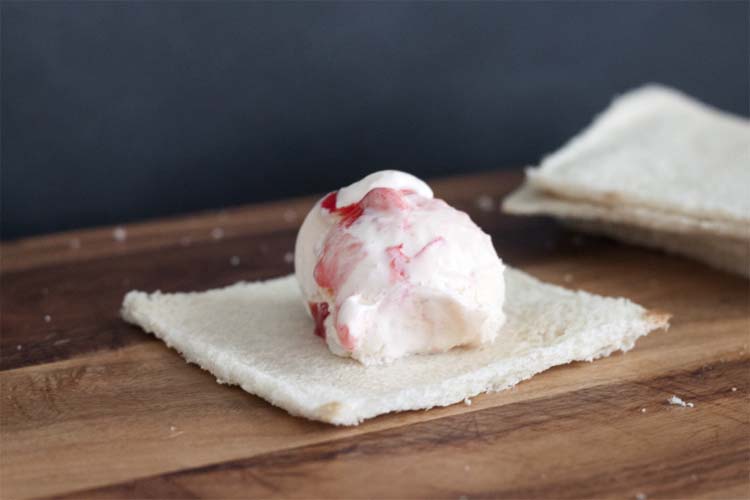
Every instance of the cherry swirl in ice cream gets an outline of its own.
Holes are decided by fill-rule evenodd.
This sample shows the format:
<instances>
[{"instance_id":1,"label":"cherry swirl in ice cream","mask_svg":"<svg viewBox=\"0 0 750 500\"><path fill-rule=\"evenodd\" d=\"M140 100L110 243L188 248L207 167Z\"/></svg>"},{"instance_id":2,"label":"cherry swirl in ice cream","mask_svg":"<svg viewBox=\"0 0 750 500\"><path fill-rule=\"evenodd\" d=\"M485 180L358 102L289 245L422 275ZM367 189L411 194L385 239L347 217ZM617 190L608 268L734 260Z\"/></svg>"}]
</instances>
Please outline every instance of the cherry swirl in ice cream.
<instances>
[{"instance_id":1,"label":"cherry swirl in ice cream","mask_svg":"<svg viewBox=\"0 0 750 500\"><path fill-rule=\"evenodd\" d=\"M297 238L295 253L295 271L308 309L315 321L315 333L323 337L334 354L351 357L365 364L379 364L412 354L443 352L458 346L476 346L494 341L505 319L502 308L504 297L503 265L493 247L490 237L471 221L468 215L435 198L429 186L414 176L399 171L381 171L373 174L349 186L328 194L315 205L304 221Z\"/></svg>"}]
</instances>

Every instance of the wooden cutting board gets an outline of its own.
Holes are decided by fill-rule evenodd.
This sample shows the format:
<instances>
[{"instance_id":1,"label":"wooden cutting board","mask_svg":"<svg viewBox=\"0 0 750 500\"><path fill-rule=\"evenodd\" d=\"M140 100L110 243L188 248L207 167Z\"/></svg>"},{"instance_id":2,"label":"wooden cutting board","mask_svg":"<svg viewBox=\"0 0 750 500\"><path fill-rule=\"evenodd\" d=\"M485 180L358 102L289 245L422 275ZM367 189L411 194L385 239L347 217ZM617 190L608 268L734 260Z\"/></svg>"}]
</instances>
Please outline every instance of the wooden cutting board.
<instances>
[{"instance_id":1,"label":"wooden cutting board","mask_svg":"<svg viewBox=\"0 0 750 500\"><path fill-rule=\"evenodd\" d=\"M647 307L673 313L672 329L641 339L633 351L597 361L554 368L510 390L474 398L472 404L382 416L350 429L298 419L239 389L216 384L212 375L188 364L160 342L118 318L122 296L130 289L173 291L200 290L290 273L295 233L314 197L125 226L126 238L112 228L78 231L11 242L2 246L2 337L0 345L1 416L0 497L9 498L64 496L73 498L260 497L472 498L477 497L548 498L586 497L653 498L682 497L749 498L750 470L750 321L748 281L676 257L564 231L550 220L504 216L498 210L499 199L521 181L521 174L499 172L435 181L435 193L471 215L492 237L503 260L544 280L605 295L626 296ZM673 394L695 405L685 408L666 403Z\"/></svg>"}]
</instances>

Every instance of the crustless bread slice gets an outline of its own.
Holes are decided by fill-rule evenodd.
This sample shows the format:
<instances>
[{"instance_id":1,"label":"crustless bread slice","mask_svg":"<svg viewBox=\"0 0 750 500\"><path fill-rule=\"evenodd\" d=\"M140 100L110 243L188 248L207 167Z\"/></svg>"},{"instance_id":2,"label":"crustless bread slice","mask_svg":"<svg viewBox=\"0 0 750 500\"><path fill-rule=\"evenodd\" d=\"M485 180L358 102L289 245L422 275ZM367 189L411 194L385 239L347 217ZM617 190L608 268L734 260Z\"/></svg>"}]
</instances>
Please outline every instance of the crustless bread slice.
<instances>
[{"instance_id":1,"label":"crustless bread slice","mask_svg":"<svg viewBox=\"0 0 750 500\"><path fill-rule=\"evenodd\" d=\"M563 222L575 229L586 232L608 236L629 243L663 250L667 252L688 257L705 263L714 268L750 278L750 243L745 241L715 237L700 237L660 232L628 225L585 220L568 219Z\"/></svg>"},{"instance_id":2,"label":"crustless bread slice","mask_svg":"<svg viewBox=\"0 0 750 500\"><path fill-rule=\"evenodd\" d=\"M502 208L505 212L522 215L550 215L563 219L568 218L591 221L609 222L668 233L705 237L717 237L723 240L741 242L750 242L750 224L700 218L690 215L659 211L654 209L624 204L601 204L592 201L561 197L535 188L527 182L503 200Z\"/></svg>"},{"instance_id":3,"label":"crustless bread slice","mask_svg":"<svg viewBox=\"0 0 750 500\"><path fill-rule=\"evenodd\" d=\"M748 277L750 273L750 121L713 109L678 92L659 86L651 85L630 92L619 98L586 129L557 152L544 159L540 167L527 170L527 182L503 201L503 210L509 213L531 215L552 215L581 230L592 232L690 257L718 268Z\"/></svg>"},{"instance_id":4,"label":"crustless bread slice","mask_svg":"<svg viewBox=\"0 0 750 500\"><path fill-rule=\"evenodd\" d=\"M634 244L655 248L701 261L715 268L750 278L750 238L745 239L725 235L738 232L721 222L698 220L692 217L661 213L650 209L618 206L603 206L590 202L564 199L545 194L525 184L504 200L503 209L509 213L532 215L552 215L576 230L603 235Z\"/></svg>"},{"instance_id":5,"label":"crustless bread slice","mask_svg":"<svg viewBox=\"0 0 750 500\"><path fill-rule=\"evenodd\" d=\"M746 238L750 217L750 121L712 108L678 92L661 86L651 85L630 92L620 97L585 130L558 151L544 159L540 167L528 170L528 179L532 187L564 198L591 201L601 205L623 205L650 209L666 214L674 214L699 220L736 224L737 232L733 236Z\"/></svg>"},{"instance_id":6,"label":"crustless bread slice","mask_svg":"<svg viewBox=\"0 0 750 500\"><path fill-rule=\"evenodd\" d=\"M518 270L508 269L506 273L507 297L505 307L508 320L494 345L478 349L455 349L447 353L407 357L385 366L366 367L354 360L337 357L330 353L322 340L312 334L312 322L305 312L297 284L293 276L255 283L240 283L226 288L197 293L170 294L131 292L124 299L122 317L157 336L192 362L211 372L219 382L235 384L292 414L340 425L355 425L366 419L390 412L450 405L484 392L503 390L553 366L578 361L588 361L632 348L637 339L655 329L668 327L668 316L649 312L624 298L607 298L580 291L576 292L542 283Z\"/></svg>"}]
</instances>

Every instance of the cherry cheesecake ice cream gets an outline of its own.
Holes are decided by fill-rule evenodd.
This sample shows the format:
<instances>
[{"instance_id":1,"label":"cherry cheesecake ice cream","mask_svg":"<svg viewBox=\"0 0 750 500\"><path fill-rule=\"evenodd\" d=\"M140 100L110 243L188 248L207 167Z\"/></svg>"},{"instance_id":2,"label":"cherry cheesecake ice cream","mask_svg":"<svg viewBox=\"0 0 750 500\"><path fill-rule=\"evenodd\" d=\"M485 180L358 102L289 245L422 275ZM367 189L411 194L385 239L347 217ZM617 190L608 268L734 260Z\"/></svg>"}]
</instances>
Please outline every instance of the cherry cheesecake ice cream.
<instances>
[{"instance_id":1,"label":"cherry cheesecake ice cream","mask_svg":"<svg viewBox=\"0 0 750 500\"><path fill-rule=\"evenodd\" d=\"M315 321L315 333L324 338L333 354L351 357L367 365L385 363L410 354L443 352L458 346L477 346L493 342L505 320L502 307L504 299L503 263L496 254L490 238L464 213L435 198L427 184L412 175L396 171L380 171L320 199L308 214L298 234L295 251L295 270L307 308Z\"/></svg>"}]
</instances>

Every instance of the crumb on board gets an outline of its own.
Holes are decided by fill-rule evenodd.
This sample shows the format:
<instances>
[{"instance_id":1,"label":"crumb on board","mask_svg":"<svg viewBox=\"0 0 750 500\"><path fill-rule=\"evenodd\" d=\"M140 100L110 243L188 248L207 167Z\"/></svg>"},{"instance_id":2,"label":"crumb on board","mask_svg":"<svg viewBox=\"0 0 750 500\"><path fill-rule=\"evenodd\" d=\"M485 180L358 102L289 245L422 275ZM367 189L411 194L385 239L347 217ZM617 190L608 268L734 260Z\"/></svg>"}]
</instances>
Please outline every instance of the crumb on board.
<instances>
[{"instance_id":1,"label":"crumb on board","mask_svg":"<svg viewBox=\"0 0 750 500\"><path fill-rule=\"evenodd\" d=\"M169 438L174 438L180 435L184 434L184 431L178 431L177 427L173 425L170 425L169 429L170 433Z\"/></svg>"},{"instance_id":2,"label":"crumb on board","mask_svg":"<svg viewBox=\"0 0 750 500\"><path fill-rule=\"evenodd\" d=\"M286 252L284 255L283 260L284 258L284 262L289 264L293 262L294 260L294 254L291 252Z\"/></svg>"},{"instance_id":3,"label":"crumb on board","mask_svg":"<svg viewBox=\"0 0 750 500\"><path fill-rule=\"evenodd\" d=\"M52 319L50 315L49 314L45 314L47 315L44 315L44 320L46 323L50 323Z\"/></svg>"},{"instance_id":4,"label":"crumb on board","mask_svg":"<svg viewBox=\"0 0 750 500\"><path fill-rule=\"evenodd\" d=\"M732 387L731 390L732 392L736 392L737 390L737 388L736 387Z\"/></svg>"},{"instance_id":5,"label":"crumb on board","mask_svg":"<svg viewBox=\"0 0 750 500\"><path fill-rule=\"evenodd\" d=\"M642 492L638 492L635 497L636 499L637 500L645 500L649 497L644 493Z\"/></svg>"},{"instance_id":6,"label":"crumb on board","mask_svg":"<svg viewBox=\"0 0 750 500\"><path fill-rule=\"evenodd\" d=\"M232 256L229 261L231 266L236 267L241 263L241 260L239 256Z\"/></svg>"},{"instance_id":7,"label":"crumb on board","mask_svg":"<svg viewBox=\"0 0 750 500\"><path fill-rule=\"evenodd\" d=\"M18 344L16 347L16 350L20 351L23 348L22 345Z\"/></svg>"},{"instance_id":8,"label":"crumb on board","mask_svg":"<svg viewBox=\"0 0 750 500\"><path fill-rule=\"evenodd\" d=\"M690 407L691 409L695 405L691 402L687 402L675 395L672 395L667 401L669 404L677 406L686 407Z\"/></svg>"},{"instance_id":9,"label":"crumb on board","mask_svg":"<svg viewBox=\"0 0 750 500\"><path fill-rule=\"evenodd\" d=\"M217 227L212 229L211 233L211 237L215 240L219 240L223 238L224 236L224 231L221 227Z\"/></svg>"},{"instance_id":10,"label":"crumb on board","mask_svg":"<svg viewBox=\"0 0 750 500\"><path fill-rule=\"evenodd\" d=\"M480 211L485 212L491 212L494 208L494 202L492 197L488 195L481 195L475 199L475 203L477 207Z\"/></svg>"},{"instance_id":11,"label":"crumb on board","mask_svg":"<svg viewBox=\"0 0 750 500\"><path fill-rule=\"evenodd\" d=\"M69 339L60 339L54 342L53 345L58 346L63 345L69 343L71 339L67 338Z\"/></svg>"},{"instance_id":12,"label":"crumb on board","mask_svg":"<svg viewBox=\"0 0 750 500\"><path fill-rule=\"evenodd\" d=\"M127 238L127 233L126 229L120 226L117 226L113 231L113 237L115 241L120 242L124 242Z\"/></svg>"},{"instance_id":13,"label":"crumb on board","mask_svg":"<svg viewBox=\"0 0 750 500\"><path fill-rule=\"evenodd\" d=\"M646 413L647 409L645 408L641 408L641 413Z\"/></svg>"},{"instance_id":14,"label":"crumb on board","mask_svg":"<svg viewBox=\"0 0 750 500\"><path fill-rule=\"evenodd\" d=\"M471 406L472 404L472 400L469 398L465 398L463 401L463 403L467 406Z\"/></svg>"}]
</instances>

